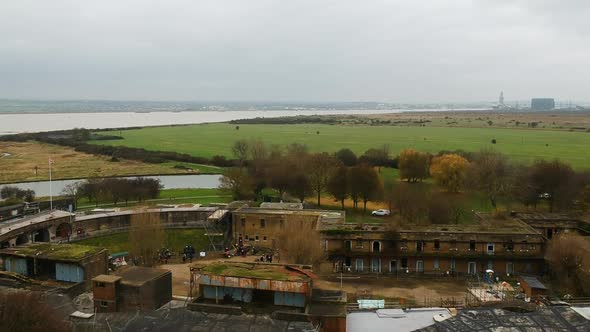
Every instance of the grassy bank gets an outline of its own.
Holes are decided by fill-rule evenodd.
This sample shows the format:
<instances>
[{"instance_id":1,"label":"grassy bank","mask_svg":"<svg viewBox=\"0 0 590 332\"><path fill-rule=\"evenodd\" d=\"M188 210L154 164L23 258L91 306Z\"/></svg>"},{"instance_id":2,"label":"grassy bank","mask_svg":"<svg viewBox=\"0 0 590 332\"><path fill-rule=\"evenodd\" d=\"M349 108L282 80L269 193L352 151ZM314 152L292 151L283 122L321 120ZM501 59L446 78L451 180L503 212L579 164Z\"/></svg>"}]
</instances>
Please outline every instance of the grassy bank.
<instances>
[{"instance_id":1,"label":"grassy bank","mask_svg":"<svg viewBox=\"0 0 590 332\"><path fill-rule=\"evenodd\" d=\"M169 189L161 190L157 199L149 200L142 203L143 204L151 205L162 204L179 204L190 203L207 205L213 203L226 203L231 201L231 196L224 192L218 189L212 189L192 188L190 189ZM83 197L78 200L78 209L93 208L97 205L93 202L89 202L87 198ZM114 207L111 201L106 200L104 201L99 201L99 207ZM118 207L133 206L139 203L135 201L125 205L125 202L118 203Z\"/></svg>"},{"instance_id":2,"label":"grassy bank","mask_svg":"<svg viewBox=\"0 0 590 332\"><path fill-rule=\"evenodd\" d=\"M48 160L52 159L54 163L52 169L52 176L54 180L75 178L119 176L149 174L187 174L210 173L221 173L220 167L176 162L169 162L158 164L152 164L123 159L117 162L112 162L109 157L92 155L78 152L71 148L62 146L33 142L0 142L0 154L5 153L9 155L0 157L0 183L8 183L22 181L35 181L48 180L49 171ZM181 168L176 168L177 164L191 169L193 173Z\"/></svg>"},{"instance_id":3,"label":"grassy bank","mask_svg":"<svg viewBox=\"0 0 590 332\"><path fill-rule=\"evenodd\" d=\"M190 244L198 251L204 250L208 248L209 242L204 230L198 229L169 229L165 231L165 241L164 246L175 252L179 252L183 249L185 245ZM110 253L122 252L130 250L128 232L119 233L87 239L75 242L76 244L92 246L99 246L107 248Z\"/></svg>"},{"instance_id":4,"label":"grassy bank","mask_svg":"<svg viewBox=\"0 0 590 332\"><path fill-rule=\"evenodd\" d=\"M406 147L434 153L443 150L462 149L468 151L476 151L490 146L517 161L530 162L538 158L552 159L557 158L570 162L576 168L590 168L590 133L536 129L466 128L436 127L409 127L354 125L321 125L317 124L293 125L241 125L236 130L236 125L221 123L171 127L156 127L122 131L123 140L95 141L96 144L121 145L152 150L174 151L198 156L209 157L216 155L231 157L231 146L237 139L259 139L271 144L285 145L296 142L305 144L313 151L333 152L345 147L352 149L355 153L361 153L369 148L388 144L391 148L391 153L396 154ZM492 144L492 139L496 140L497 144Z\"/></svg>"}]
</instances>

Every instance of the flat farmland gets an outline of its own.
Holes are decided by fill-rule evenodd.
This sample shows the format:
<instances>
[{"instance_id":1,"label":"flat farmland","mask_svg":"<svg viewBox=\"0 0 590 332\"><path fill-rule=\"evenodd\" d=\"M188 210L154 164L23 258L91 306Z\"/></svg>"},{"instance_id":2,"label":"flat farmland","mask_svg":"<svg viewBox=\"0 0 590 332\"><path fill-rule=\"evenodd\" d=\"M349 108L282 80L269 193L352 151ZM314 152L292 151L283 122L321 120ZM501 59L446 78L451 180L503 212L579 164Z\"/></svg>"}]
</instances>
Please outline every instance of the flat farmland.
<instances>
[{"instance_id":1,"label":"flat farmland","mask_svg":"<svg viewBox=\"0 0 590 332\"><path fill-rule=\"evenodd\" d=\"M48 159L54 160L52 171L53 179L69 179L90 177L94 176L99 177L150 174L188 174L209 173L220 173L220 169L214 166L199 165L179 162L169 162L158 164L145 163L133 160L122 159L117 162L112 162L108 156L99 156L75 151L73 148L56 145L34 142L0 142L0 183L8 183L22 181L33 181L48 180ZM178 164L193 168L193 172L189 172L185 169L173 167Z\"/></svg>"},{"instance_id":2,"label":"flat farmland","mask_svg":"<svg viewBox=\"0 0 590 332\"><path fill-rule=\"evenodd\" d=\"M121 131L123 139L119 140L95 141L94 144L117 145L142 148L150 150L172 151L205 157L220 155L232 157L231 146L237 139L258 139L270 144L284 146L293 143L304 143L313 151L334 152L341 148L349 148L359 154L372 147L379 147L386 143L390 147L392 154L396 154L403 149L410 148L433 153L443 150L454 150L477 151L483 148L493 148L519 162L531 162L538 158L551 159L558 158L568 162L578 169L590 169L590 133L577 131L536 129L478 128L444 127L345 125L309 124L289 124L285 125L263 124L240 124L238 131L235 124L221 123L167 127L152 127ZM496 139L496 144L492 144L492 139Z\"/></svg>"}]
</instances>

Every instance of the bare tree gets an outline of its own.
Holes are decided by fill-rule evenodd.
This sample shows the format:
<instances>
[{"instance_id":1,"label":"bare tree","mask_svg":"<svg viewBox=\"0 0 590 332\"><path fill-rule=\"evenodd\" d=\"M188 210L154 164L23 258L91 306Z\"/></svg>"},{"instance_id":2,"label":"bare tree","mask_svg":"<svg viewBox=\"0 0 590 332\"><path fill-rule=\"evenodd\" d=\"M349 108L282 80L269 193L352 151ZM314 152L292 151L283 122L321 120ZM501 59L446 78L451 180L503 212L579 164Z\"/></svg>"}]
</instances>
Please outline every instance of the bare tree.
<instances>
[{"instance_id":1,"label":"bare tree","mask_svg":"<svg viewBox=\"0 0 590 332\"><path fill-rule=\"evenodd\" d=\"M269 151L265 143L261 140L252 140L248 142L249 150L249 154L252 160L254 161L267 159L268 155L269 155Z\"/></svg>"},{"instance_id":2,"label":"bare tree","mask_svg":"<svg viewBox=\"0 0 590 332\"><path fill-rule=\"evenodd\" d=\"M533 206L535 209L539 200L539 190L536 185L533 181L531 174L531 170L529 167L522 165L516 165L514 168L509 194L512 199L526 206Z\"/></svg>"},{"instance_id":3,"label":"bare tree","mask_svg":"<svg viewBox=\"0 0 590 332\"><path fill-rule=\"evenodd\" d=\"M485 193L494 209L497 207L497 200L499 196L507 194L510 190L512 171L506 156L492 150L485 149L477 153L473 161L470 165L467 171L466 182L468 187Z\"/></svg>"},{"instance_id":4,"label":"bare tree","mask_svg":"<svg viewBox=\"0 0 590 332\"><path fill-rule=\"evenodd\" d=\"M577 182L577 178L575 173L569 164L556 160L550 161L540 160L535 162L531 168L530 178L534 186L537 190L537 195L546 194L549 205L550 212L553 212L555 208L568 208L572 206L575 199L581 191L581 183Z\"/></svg>"},{"instance_id":5,"label":"bare tree","mask_svg":"<svg viewBox=\"0 0 590 332\"><path fill-rule=\"evenodd\" d=\"M403 220L410 223L418 223L427 218L428 211L428 207L427 203L428 199L428 194L425 188L421 184L413 185L403 182L395 186L393 190L393 200L398 209L400 216Z\"/></svg>"},{"instance_id":6,"label":"bare tree","mask_svg":"<svg viewBox=\"0 0 590 332\"><path fill-rule=\"evenodd\" d=\"M383 189L380 179L374 168L366 165L349 168L348 177L348 187L350 196L353 202L354 208L358 208L358 201L363 200L363 208L366 212L366 205L368 201L375 200L382 197Z\"/></svg>"},{"instance_id":7,"label":"bare tree","mask_svg":"<svg viewBox=\"0 0 590 332\"><path fill-rule=\"evenodd\" d=\"M293 174L290 174L288 178L289 182L289 185L287 189L287 192L292 195L299 199L302 204L307 196L313 193L310 181L309 182L309 177L305 174L303 170L294 170Z\"/></svg>"},{"instance_id":8,"label":"bare tree","mask_svg":"<svg viewBox=\"0 0 590 332\"><path fill-rule=\"evenodd\" d=\"M305 170L309 178L311 188L317 196L317 205L319 208L321 201L321 194L325 191L328 181L336 168L337 162L329 153L316 153L311 155L307 162Z\"/></svg>"},{"instance_id":9,"label":"bare tree","mask_svg":"<svg viewBox=\"0 0 590 332\"><path fill-rule=\"evenodd\" d=\"M240 162L240 166L243 166L245 161L247 160L249 151L250 149L249 144L247 140L241 139L243 140L239 140L235 141L232 147L232 152L236 159Z\"/></svg>"},{"instance_id":10,"label":"bare tree","mask_svg":"<svg viewBox=\"0 0 590 332\"><path fill-rule=\"evenodd\" d=\"M457 224L466 215L467 211L464 201L460 195L447 194L441 193L433 193L428 196L427 200L428 216L428 220L433 224L447 224L452 223Z\"/></svg>"},{"instance_id":11,"label":"bare tree","mask_svg":"<svg viewBox=\"0 0 590 332\"><path fill-rule=\"evenodd\" d=\"M547 248L545 257L552 271L564 285L567 288L573 293L577 293L590 288L590 280L586 278L590 267L590 247L588 241L579 235L566 233L553 238L549 243Z\"/></svg>"},{"instance_id":12,"label":"bare tree","mask_svg":"<svg viewBox=\"0 0 590 332\"><path fill-rule=\"evenodd\" d=\"M138 213L131 216L129 232L129 241L132 255L139 258L142 263L147 266L152 266L158 263L158 254L164 243L165 237L164 229L159 214L143 211L142 213Z\"/></svg>"},{"instance_id":13,"label":"bare tree","mask_svg":"<svg viewBox=\"0 0 590 332\"><path fill-rule=\"evenodd\" d=\"M229 168L224 171L222 178L220 180L219 190L220 189L231 193L233 198L237 200L242 199L247 199L253 196L254 185L254 181L250 175L244 170L239 168Z\"/></svg>"},{"instance_id":14,"label":"bare tree","mask_svg":"<svg viewBox=\"0 0 590 332\"><path fill-rule=\"evenodd\" d=\"M315 265L321 262L325 257L324 249L321 244L321 237L319 232L316 228L317 222L316 218L290 216L285 222L284 228L280 231L279 239L281 256L287 263L302 264L308 264Z\"/></svg>"},{"instance_id":15,"label":"bare tree","mask_svg":"<svg viewBox=\"0 0 590 332\"><path fill-rule=\"evenodd\" d=\"M348 170L345 166L340 166L333 174L328 181L327 186L327 190L336 200L340 201L342 210L344 210L344 202L347 197L349 193L348 176Z\"/></svg>"},{"instance_id":16,"label":"bare tree","mask_svg":"<svg viewBox=\"0 0 590 332\"><path fill-rule=\"evenodd\" d=\"M282 199L284 193L288 190L291 183L291 178L295 166L290 162L289 158L282 157L270 160L267 167L266 171L266 175L268 184L271 188L276 190L279 194L279 198Z\"/></svg>"},{"instance_id":17,"label":"bare tree","mask_svg":"<svg viewBox=\"0 0 590 332\"><path fill-rule=\"evenodd\" d=\"M64 197L65 196L74 200L74 204L77 205L77 203L81 189L81 182L77 181L69 184L64 187L61 193Z\"/></svg>"},{"instance_id":18,"label":"bare tree","mask_svg":"<svg viewBox=\"0 0 590 332\"><path fill-rule=\"evenodd\" d=\"M47 303L46 298L39 293L30 291L5 291L0 294L0 331L23 332L40 332L51 331L60 332L71 331L71 325L60 317L58 313Z\"/></svg>"}]
</instances>

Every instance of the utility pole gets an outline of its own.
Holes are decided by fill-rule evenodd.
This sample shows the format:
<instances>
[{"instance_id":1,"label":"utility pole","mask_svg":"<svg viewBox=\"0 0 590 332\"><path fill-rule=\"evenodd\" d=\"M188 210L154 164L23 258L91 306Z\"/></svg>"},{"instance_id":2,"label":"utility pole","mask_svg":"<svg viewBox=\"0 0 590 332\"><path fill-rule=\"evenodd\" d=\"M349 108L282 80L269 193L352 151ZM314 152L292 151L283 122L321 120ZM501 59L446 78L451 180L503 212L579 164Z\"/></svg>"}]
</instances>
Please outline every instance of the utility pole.
<instances>
[{"instance_id":1,"label":"utility pole","mask_svg":"<svg viewBox=\"0 0 590 332\"><path fill-rule=\"evenodd\" d=\"M52 167L53 161L50 157L48 161L49 167L49 184L50 202L50 210L53 210L52 197Z\"/></svg>"}]
</instances>

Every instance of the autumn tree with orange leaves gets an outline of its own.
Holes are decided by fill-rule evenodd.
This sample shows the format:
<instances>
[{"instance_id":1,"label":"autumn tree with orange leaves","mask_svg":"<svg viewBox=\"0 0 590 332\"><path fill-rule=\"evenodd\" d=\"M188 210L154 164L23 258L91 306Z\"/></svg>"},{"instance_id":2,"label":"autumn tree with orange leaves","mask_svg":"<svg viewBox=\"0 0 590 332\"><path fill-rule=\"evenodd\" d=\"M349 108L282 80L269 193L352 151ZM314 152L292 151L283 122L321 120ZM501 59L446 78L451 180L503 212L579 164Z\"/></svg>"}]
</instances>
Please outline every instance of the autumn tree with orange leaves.
<instances>
[{"instance_id":1,"label":"autumn tree with orange leaves","mask_svg":"<svg viewBox=\"0 0 590 332\"><path fill-rule=\"evenodd\" d=\"M434 157L431 162L430 173L432 177L438 185L450 192L456 192L460 191L464 183L467 171L469 165L469 161L462 157L456 154L445 154L445 155Z\"/></svg>"}]
</instances>

